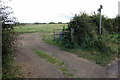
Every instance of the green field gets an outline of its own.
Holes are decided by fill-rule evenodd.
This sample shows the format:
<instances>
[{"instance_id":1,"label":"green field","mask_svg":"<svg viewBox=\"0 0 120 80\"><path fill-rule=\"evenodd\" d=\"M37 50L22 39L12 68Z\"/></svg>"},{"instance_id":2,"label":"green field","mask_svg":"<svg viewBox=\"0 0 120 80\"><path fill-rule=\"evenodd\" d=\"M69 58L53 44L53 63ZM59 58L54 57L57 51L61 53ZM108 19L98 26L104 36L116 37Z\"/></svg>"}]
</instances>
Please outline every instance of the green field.
<instances>
[{"instance_id":1,"label":"green field","mask_svg":"<svg viewBox=\"0 0 120 80\"><path fill-rule=\"evenodd\" d=\"M28 24L30 25L26 25L22 26L23 25L15 27L15 31L18 32L23 33L21 34L25 33L29 33L38 32L43 32L52 33L54 29L62 29L64 25L65 26L68 24Z\"/></svg>"},{"instance_id":2,"label":"green field","mask_svg":"<svg viewBox=\"0 0 120 80\"><path fill-rule=\"evenodd\" d=\"M15 27L15 31L20 33L23 34L27 33L40 32L47 33L42 36L42 40L51 45L55 45L59 47L63 50L68 51L74 53L80 57L88 59L95 62L100 65L105 66L115 59L116 57L117 59L118 54L117 56L118 48L118 38L117 40L118 35L117 34L115 35L108 35L108 37L114 37L110 40L109 38L105 38L109 40L108 41L106 40L107 41L106 44L114 51L116 52L113 54L108 54L99 52L94 50L86 49L77 48L75 49L68 49L63 46L65 45L62 45L60 41L54 41L53 37L53 33L52 35L54 29L63 29L63 26L67 27L67 24L29 24L31 25L19 26Z\"/></svg>"}]
</instances>

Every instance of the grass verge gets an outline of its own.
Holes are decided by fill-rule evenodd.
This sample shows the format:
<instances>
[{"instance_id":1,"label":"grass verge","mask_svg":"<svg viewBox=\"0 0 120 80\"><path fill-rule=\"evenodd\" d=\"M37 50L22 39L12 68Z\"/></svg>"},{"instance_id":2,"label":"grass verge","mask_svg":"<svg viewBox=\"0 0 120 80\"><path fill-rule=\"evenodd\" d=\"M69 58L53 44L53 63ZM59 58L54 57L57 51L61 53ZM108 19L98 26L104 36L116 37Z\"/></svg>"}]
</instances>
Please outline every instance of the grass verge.
<instances>
[{"instance_id":1,"label":"grass verge","mask_svg":"<svg viewBox=\"0 0 120 80\"><path fill-rule=\"evenodd\" d=\"M118 48L117 44L112 45L113 43L111 43L107 44L112 46L110 46L111 49L115 49L113 50L117 52L114 54L109 54L100 52L93 49L85 49L77 47L78 48L70 49L66 48L65 46L61 44L61 42L56 40L55 42L53 39L53 35L48 34L44 34L46 35L43 35L43 41L44 41L49 44L52 45L54 45L60 47L61 50L63 50L77 54L78 56L92 61L95 62L97 63L95 64L98 64L102 66L107 66L107 64L108 64L116 58L118 57L117 51L118 53Z\"/></svg>"},{"instance_id":2,"label":"grass verge","mask_svg":"<svg viewBox=\"0 0 120 80\"><path fill-rule=\"evenodd\" d=\"M20 66L18 66L14 65L14 55L12 54L5 54L7 55L3 55L2 58L3 58L2 61L2 77L3 79L7 79L10 78L8 79L17 78L22 78L23 77L20 72Z\"/></svg>"}]
</instances>

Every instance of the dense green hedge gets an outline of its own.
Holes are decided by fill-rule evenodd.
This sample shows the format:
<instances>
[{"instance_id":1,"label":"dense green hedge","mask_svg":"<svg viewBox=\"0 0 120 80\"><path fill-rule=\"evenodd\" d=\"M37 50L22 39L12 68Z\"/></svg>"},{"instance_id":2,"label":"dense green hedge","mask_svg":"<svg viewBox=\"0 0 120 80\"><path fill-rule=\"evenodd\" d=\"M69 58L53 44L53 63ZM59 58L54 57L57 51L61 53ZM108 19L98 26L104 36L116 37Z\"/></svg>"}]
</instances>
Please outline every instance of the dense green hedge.
<instances>
[{"instance_id":1,"label":"dense green hedge","mask_svg":"<svg viewBox=\"0 0 120 80\"><path fill-rule=\"evenodd\" d=\"M6 6L5 7L3 3L2 6L0 3L0 7L1 11L0 14L2 18L0 21L2 24L2 77L3 79L7 78L11 78L15 77L14 71L15 71L13 68L14 54L16 50L17 46L15 42L16 40L16 35L14 31L14 25L16 21L15 18L11 18L9 15L13 12L8 11L10 10L10 7Z\"/></svg>"},{"instance_id":2,"label":"dense green hedge","mask_svg":"<svg viewBox=\"0 0 120 80\"><path fill-rule=\"evenodd\" d=\"M111 49L105 44L107 42L105 41L107 37L104 36L108 36L109 33L118 33L117 31L117 27L118 27L116 19L120 19L117 17L115 19L111 19L107 18L102 15L102 32L101 36L99 33L98 35L99 24L99 20L100 16L99 14L89 15L85 13L80 13L82 14L76 15L74 16L73 19L72 18L68 25L68 28L63 31L64 35L62 40L64 45L66 46L64 47L71 48L75 48L76 46L79 47L85 48L89 48L104 52L108 53L112 52L113 53ZM74 42L71 41L71 28L75 29L74 30L74 34L73 32L74 38ZM112 20L115 21L111 23L109 22L108 21L108 20ZM114 26L116 27L113 27Z\"/></svg>"},{"instance_id":3,"label":"dense green hedge","mask_svg":"<svg viewBox=\"0 0 120 80\"><path fill-rule=\"evenodd\" d=\"M15 48L13 48L13 47L15 43L14 40L15 42L16 36L15 38L15 33L13 27L13 25L7 24L3 24L2 27L2 53L3 55L8 54L13 54L15 50Z\"/></svg>"},{"instance_id":4,"label":"dense green hedge","mask_svg":"<svg viewBox=\"0 0 120 80\"><path fill-rule=\"evenodd\" d=\"M2 27L2 77L5 78L14 78L15 77L15 73L14 70L16 69L13 69L14 65L13 67L14 59L13 61L15 54L16 49L17 51L16 39L16 35L14 31L13 24L4 24L3 22Z\"/></svg>"}]
</instances>

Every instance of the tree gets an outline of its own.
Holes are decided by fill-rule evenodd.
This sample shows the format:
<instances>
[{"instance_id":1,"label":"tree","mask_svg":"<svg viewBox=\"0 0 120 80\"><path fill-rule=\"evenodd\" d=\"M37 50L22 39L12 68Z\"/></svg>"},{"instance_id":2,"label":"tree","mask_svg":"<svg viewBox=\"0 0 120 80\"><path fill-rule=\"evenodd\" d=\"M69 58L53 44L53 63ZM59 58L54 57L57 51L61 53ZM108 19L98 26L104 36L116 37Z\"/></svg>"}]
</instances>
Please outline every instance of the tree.
<instances>
[{"instance_id":1,"label":"tree","mask_svg":"<svg viewBox=\"0 0 120 80\"><path fill-rule=\"evenodd\" d=\"M55 22L51 22L48 24L55 24Z\"/></svg>"},{"instance_id":2,"label":"tree","mask_svg":"<svg viewBox=\"0 0 120 80\"><path fill-rule=\"evenodd\" d=\"M62 22L58 22L58 24L62 24Z\"/></svg>"},{"instance_id":3,"label":"tree","mask_svg":"<svg viewBox=\"0 0 120 80\"><path fill-rule=\"evenodd\" d=\"M34 24L41 24L39 22L35 22Z\"/></svg>"}]
</instances>

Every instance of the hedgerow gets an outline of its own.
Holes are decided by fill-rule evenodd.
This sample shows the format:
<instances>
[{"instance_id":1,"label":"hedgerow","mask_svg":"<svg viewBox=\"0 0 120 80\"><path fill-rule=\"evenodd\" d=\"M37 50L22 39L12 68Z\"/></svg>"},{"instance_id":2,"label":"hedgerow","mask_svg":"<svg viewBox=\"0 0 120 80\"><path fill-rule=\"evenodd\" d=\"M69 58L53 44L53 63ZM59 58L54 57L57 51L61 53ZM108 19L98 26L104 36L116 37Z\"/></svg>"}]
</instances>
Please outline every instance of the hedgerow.
<instances>
[{"instance_id":1,"label":"hedgerow","mask_svg":"<svg viewBox=\"0 0 120 80\"><path fill-rule=\"evenodd\" d=\"M5 6L2 4L0 4L0 11L1 9L0 15L2 16L0 16L2 19L1 18L0 23L2 23L2 76L3 80L5 78L11 78L15 77L15 72L14 72L15 70L13 69L14 65L13 67L14 58L15 54L14 54L17 49L16 40L16 36L17 36L15 32L14 31L14 26L16 22L16 20L13 16L12 18L8 16L13 12L8 11L11 9L11 8L7 6Z\"/></svg>"},{"instance_id":2,"label":"hedgerow","mask_svg":"<svg viewBox=\"0 0 120 80\"><path fill-rule=\"evenodd\" d=\"M82 14L76 15L75 15L68 24L68 28L63 31L64 35L62 39L63 46L64 44L66 48L68 48L72 49L76 47L76 46L79 47L88 49L89 48L94 49L101 52L110 53L115 53L117 52L113 52L110 47L106 45L106 38L108 38L104 36L106 36L110 33L111 33L108 28L108 27L108 25L106 25L108 19L104 16L102 14L102 34L100 34L98 33L99 29L99 20L100 16L99 14L89 15L85 13L80 13ZM74 41L71 41L71 28L74 29L73 38ZM109 28L111 28L112 32L117 33L116 29L113 29L113 27L110 27ZM108 24L111 24L111 23L108 22ZM113 23L112 26L114 26ZM110 37L109 39L111 39Z\"/></svg>"}]
</instances>

